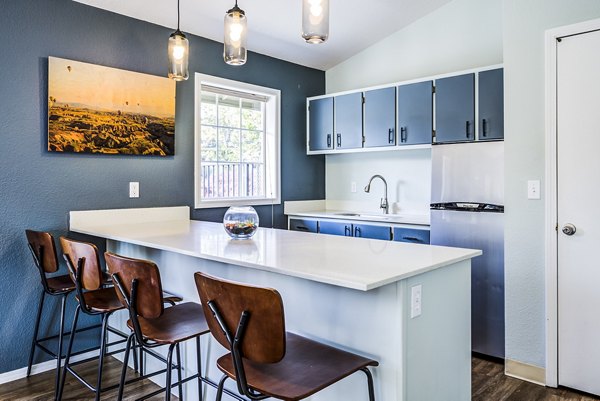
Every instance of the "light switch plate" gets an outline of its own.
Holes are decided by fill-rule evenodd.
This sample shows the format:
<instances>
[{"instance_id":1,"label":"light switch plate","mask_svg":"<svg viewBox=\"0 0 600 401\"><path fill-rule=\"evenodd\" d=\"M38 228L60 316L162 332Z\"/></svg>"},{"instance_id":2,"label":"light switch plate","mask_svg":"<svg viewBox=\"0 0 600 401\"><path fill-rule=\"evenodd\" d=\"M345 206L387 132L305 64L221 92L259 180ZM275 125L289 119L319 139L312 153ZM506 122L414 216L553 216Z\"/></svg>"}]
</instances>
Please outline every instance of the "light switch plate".
<instances>
[{"instance_id":1,"label":"light switch plate","mask_svg":"<svg viewBox=\"0 0 600 401\"><path fill-rule=\"evenodd\" d=\"M529 180L528 183L528 199L531 199L536 200L541 199L540 188L540 180Z\"/></svg>"}]
</instances>

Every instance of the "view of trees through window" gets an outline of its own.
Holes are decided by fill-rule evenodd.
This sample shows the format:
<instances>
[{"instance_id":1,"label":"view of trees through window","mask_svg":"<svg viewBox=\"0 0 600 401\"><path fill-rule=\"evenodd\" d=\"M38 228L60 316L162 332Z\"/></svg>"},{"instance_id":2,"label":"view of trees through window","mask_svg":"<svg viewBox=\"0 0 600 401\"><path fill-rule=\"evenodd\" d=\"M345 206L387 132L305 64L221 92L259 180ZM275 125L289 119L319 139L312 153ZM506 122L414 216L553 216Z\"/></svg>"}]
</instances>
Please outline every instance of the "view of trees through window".
<instances>
[{"instance_id":1,"label":"view of trees through window","mask_svg":"<svg viewBox=\"0 0 600 401\"><path fill-rule=\"evenodd\" d=\"M201 172L202 198L207 199L256 197L264 196L265 188L265 128L264 117L265 103L257 100L203 91L201 95Z\"/></svg>"}]
</instances>

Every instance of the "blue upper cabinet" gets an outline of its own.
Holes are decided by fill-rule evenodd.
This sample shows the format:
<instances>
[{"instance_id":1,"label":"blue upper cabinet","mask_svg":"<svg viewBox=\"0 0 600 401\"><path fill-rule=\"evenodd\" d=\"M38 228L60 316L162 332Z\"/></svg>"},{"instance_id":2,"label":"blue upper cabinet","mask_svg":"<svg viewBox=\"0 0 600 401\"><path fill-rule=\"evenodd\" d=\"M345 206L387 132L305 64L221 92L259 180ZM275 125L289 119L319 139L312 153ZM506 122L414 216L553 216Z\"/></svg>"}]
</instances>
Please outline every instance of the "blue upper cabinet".
<instances>
[{"instance_id":1,"label":"blue upper cabinet","mask_svg":"<svg viewBox=\"0 0 600 401\"><path fill-rule=\"evenodd\" d=\"M433 121L433 81L426 81L417 83L398 86L397 91L398 100L397 104L398 110L398 144L402 146L405 145L428 144L432 143Z\"/></svg>"},{"instance_id":2,"label":"blue upper cabinet","mask_svg":"<svg viewBox=\"0 0 600 401\"><path fill-rule=\"evenodd\" d=\"M327 150L333 149L334 133L334 100L331 96L327 98L323 98L310 100L308 104L309 122L309 151Z\"/></svg>"},{"instance_id":3,"label":"blue upper cabinet","mask_svg":"<svg viewBox=\"0 0 600 401\"><path fill-rule=\"evenodd\" d=\"M362 101L362 93L358 92L334 97L334 107L335 111L334 115L335 125L335 149L346 149L361 148L363 136L362 125L362 114L363 110Z\"/></svg>"},{"instance_id":4,"label":"blue upper cabinet","mask_svg":"<svg viewBox=\"0 0 600 401\"><path fill-rule=\"evenodd\" d=\"M479 109L479 140L496 140L503 139L504 135L504 119L503 96L503 68L493 70L483 71L479 73L478 79L479 89L478 87L479 99L478 103Z\"/></svg>"},{"instance_id":5,"label":"blue upper cabinet","mask_svg":"<svg viewBox=\"0 0 600 401\"><path fill-rule=\"evenodd\" d=\"M436 103L435 119L436 125L436 143L459 142L471 141L475 140L475 126L474 122L475 118L475 92L474 88L475 84L475 73L437 79L435 91Z\"/></svg>"},{"instance_id":6,"label":"blue upper cabinet","mask_svg":"<svg viewBox=\"0 0 600 401\"><path fill-rule=\"evenodd\" d=\"M364 136L365 138L364 147L373 147L396 146L396 87L391 87L367 91L364 94Z\"/></svg>"}]
</instances>

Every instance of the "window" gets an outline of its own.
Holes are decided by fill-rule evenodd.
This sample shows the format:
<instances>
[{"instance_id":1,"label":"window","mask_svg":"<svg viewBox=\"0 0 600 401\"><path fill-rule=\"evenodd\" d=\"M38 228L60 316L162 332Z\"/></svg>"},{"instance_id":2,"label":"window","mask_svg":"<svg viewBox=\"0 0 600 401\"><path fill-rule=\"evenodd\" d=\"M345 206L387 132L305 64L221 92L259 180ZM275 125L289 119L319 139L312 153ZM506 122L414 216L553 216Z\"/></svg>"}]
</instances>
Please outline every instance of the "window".
<instances>
[{"instance_id":1,"label":"window","mask_svg":"<svg viewBox=\"0 0 600 401\"><path fill-rule=\"evenodd\" d=\"M252 205L280 203L280 152L279 147L280 115L280 91L272 89L196 73L196 127L195 168L195 208L217 207L243 204Z\"/></svg>"}]
</instances>

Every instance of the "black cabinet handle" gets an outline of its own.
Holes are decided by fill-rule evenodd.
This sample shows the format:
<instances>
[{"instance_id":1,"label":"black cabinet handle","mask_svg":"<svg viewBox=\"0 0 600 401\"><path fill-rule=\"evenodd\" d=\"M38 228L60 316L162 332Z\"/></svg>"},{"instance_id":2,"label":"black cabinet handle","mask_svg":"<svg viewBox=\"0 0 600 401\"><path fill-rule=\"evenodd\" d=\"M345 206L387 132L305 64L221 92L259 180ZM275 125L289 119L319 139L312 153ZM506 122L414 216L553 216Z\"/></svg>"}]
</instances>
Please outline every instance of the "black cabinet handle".
<instances>
[{"instance_id":1,"label":"black cabinet handle","mask_svg":"<svg viewBox=\"0 0 600 401\"><path fill-rule=\"evenodd\" d=\"M330 148L331 146L331 134L327 134L327 147Z\"/></svg>"},{"instance_id":2,"label":"black cabinet handle","mask_svg":"<svg viewBox=\"0 0 600 401\"><path fill-rule=\"evenodd\" d=\"M355 227L354 230L354 237L361 237L361 231L360 227Z\"/></svg>"},{"instance_id":3,"label":"black cabinet handle","mask_svg":"<svg viewBox=\"0 0 600 401\"><path fill-rule=\"evenodd\" d=\"M483 137L487 137L487 121L486 119L482 119L482 133Z\"/></svg>"},{"instance_id":4,"label":"black cabinet handle","mask_svg":"<svg viewBox=\"0 0 600 401\"><path fill-rule=\"evenodd\" d=\"M403 240L415 242L423 242L423 240L419 238L415 237L409 237L405 236L401 238L403 239Z\"/></svg>"},{"instance_id":5,"label":"black cabinet handle","mask_svg":"<svg viewBox=\"0 0 600 401\"><path fill-rule=\"evenodd\" d=\"M347 226L346 224L345 229L345 234L343 235L348 236L352 236L352 232L350 226Z\"/></svg>"},{"instance_id":6,"label":"black cabinet handle","mask_svg":"<svg viewBox=\"0 0 600 401\"><path fill-rule=\"evenodd\" d=\"M342 146L341 133L338 133L337 136L337 140L336 138L337 143L337 147L341 147Z\"/></svg>"},{"instance_id":7,"label":"black cabinet handle","mask_svg":"<svg viewBox=\"0 0 600 401\"><path fill-rule=\"evenodd\" d=\"M390 128L388 132L388 143L393 144L394 142L394 128Z\"/></svg>"},{"instance_id":8,"label":"black cabinet handle","mask_svg":"<svg viewBox=\"0 0 600 401\"><path fill-rule=\"evenodd\" d=\"M470 121L466 121L466 138L470 138Z\"/></svg>"},{"instance_id":9,"label":"black cabinet handle","mask_svg":"<svg viewBox=\"0 0 600 401\"><path fill-rule=\"evenodd\" d=\"M307 227L303 226L296 226L295 229L299 231L309 231L309 229Z\"/></svg>"},{"instance_id":10,"label":"black cabinet handle","mask_svg":"<svg viewBox=\"0 0 600 401\"><path fill-rule=\"evenodd\" d=\"M400 138L401 142L406 142L407 140L407 128L405 127L401 127L401 134Z\"/></svg>"}]
</instances>

